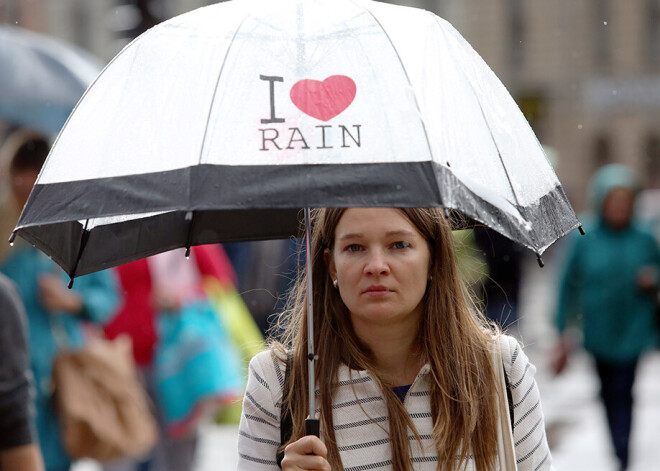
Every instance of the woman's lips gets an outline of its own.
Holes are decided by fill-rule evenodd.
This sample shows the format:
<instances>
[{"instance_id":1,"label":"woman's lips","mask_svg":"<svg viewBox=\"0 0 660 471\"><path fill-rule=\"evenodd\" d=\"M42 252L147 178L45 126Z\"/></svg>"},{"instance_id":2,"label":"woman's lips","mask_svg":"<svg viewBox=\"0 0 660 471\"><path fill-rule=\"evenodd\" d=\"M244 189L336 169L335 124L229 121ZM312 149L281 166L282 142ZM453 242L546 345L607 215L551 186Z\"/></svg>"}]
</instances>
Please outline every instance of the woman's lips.
<instances>
[{"instance_id":1,"label":"woman's lips","mask_svg":"<svg viewBox=\"0 0 660 471\"><path fill-rule=\"evenodd\" d=\"M369 296L376 297L384 296L385 295L389 293L390 291L387 287L383 286L378 286L374 285L367 288L364 293Z\"/></svg>"}]
</instances>

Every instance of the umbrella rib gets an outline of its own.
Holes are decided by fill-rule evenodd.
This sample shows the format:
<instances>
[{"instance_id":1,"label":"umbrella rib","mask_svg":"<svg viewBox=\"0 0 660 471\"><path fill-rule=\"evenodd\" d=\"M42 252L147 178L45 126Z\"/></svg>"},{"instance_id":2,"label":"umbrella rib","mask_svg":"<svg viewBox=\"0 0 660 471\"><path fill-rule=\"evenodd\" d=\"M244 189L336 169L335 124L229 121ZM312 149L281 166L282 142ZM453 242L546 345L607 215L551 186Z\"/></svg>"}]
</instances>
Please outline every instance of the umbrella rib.
<instances>
[{"instance_id":1,"label":"umbrella rib","mask_svg":"<svg viewBox=\"0 0 660 471\"><path fill-rule=\"evenodd\" d=\"M489 122L486 116L484 109L474 86L474 85L462 68L459 67L456 69L461 71L470 87L475 97L485 123L494 146L496 150L502 167L504 171L516 204L518 208L522 207L518 198L506 165L505 165L498 145Z\"/></svg>"},{"instance_id":2,"label":"umbrella rib","mask_svg":"<svg viewBox=\"0 0 660 471\"><path fill-rule=\"evenodd\" d=\"M407 81L411 89L414 90L408 73L399 53L390 36L377 17L373 14L371 10L365 6L359 5L353 0L350 1L359 8L363 8L372 18L380 28L390 44L400 64ZM417 98L416 94L413 94L414 103L419 115L423 131L426 138L426 142L428 147L429 156L433 161L433 156L426 127Z\"/></svg>"},{"instance_id":3,"label":"umbrella rib","mask_svg":"<svg viewBox=\"0 0 660 471\"><path fill-rule=\"evenodd\" d=\"M215 99L218 92L219 85L226 62L226 60L233 45L234 41L245 21L250 14L246 12L233 34L226 51L218 74L213 94L209 108L203 135L198 162L198 165L200 165L203 157L203 153L206 145L206 139L208 132L210 123L210 119L215 102Z\"/></svg>"},{"instance_id":4,"label":"umbrella rib","mask_svg":"<svg viewBox=\"0 0 660 471\"><path fill-rule=\"evenodd\" d=\"M203 155L206 145L206 140L210 123L210 119L214 106L216 96L218 92L219 85L226 62L226 61L235 39L242 26L250 13L246 12L233 34L226 51L219 71L213 93L208 112L204 129L204 133L202 139L197 166L201 165ZM192 179L194 172L189 172L188 197L188 209L190 210L192 205L191 196L190 194L192 186ZM192 224L190 230L192 232Z\"/></svg>"},{"instance_id":5,"label":"umbrella rib","mask_svg":"<svg viewBox=\"0 0 660 471\"><path fill-rule=\"evenodd\" d=\"M89 231L87 230L89 222L89 219L86 219L81 236L79 251L74 265L72 270L70 274L70 280L68 286L69 290L73 287L74 277L75 279L77 269L84 250L86 246L87 242L89 238Z\"/></svg>"},{"instance_id":6,"label":"umbrella rib","mask_svg":"<svg viewBox=\"0 0 660 471\"><path fill-rule=\"evenodd\" d=\"M521 205L518 198L506 165L505 165L498 145L495 139L490 125L486 117L483 107L479 101L479 107L483 117L485 123L487 128L488 128L491 139L496 150L503 169L515 200L517 207L521 207ZM470 85L474 93L475 90L470 83Z\"/></svg>"}]
</instances>

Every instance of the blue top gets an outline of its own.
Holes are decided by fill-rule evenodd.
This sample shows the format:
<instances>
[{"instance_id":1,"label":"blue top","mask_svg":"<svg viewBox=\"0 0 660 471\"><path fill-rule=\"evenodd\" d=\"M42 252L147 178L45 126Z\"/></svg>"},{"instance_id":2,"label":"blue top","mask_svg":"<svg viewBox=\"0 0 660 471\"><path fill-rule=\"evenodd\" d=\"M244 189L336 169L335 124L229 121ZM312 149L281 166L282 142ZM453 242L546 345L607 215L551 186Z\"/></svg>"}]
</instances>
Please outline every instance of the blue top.
<instances>
[{"instance_id":1,"label":"blue top","mask_svg":"<svg viewBox=\"0 0 660 471\"><path fill-rule=\"evenodd\" d=\"M397 386L393 387L392 389L393 391L401 401L402 402L404 402L406 396L409 390L412 385L408 384L409 385Z\"/></svg>"}]
</instances>

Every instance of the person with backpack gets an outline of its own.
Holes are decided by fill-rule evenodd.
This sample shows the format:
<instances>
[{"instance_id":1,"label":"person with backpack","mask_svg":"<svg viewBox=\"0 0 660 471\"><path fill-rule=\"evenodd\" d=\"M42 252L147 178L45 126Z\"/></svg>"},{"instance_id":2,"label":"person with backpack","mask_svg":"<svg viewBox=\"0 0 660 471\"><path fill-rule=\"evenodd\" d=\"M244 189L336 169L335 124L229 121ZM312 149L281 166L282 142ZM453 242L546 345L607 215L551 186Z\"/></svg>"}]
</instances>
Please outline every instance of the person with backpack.
<instances>
[{"instance_id":1,"label":"person with backpack","mask_svg":"<svg viewBox=\"0 0 660 471\"><path fill-rule=\"evenodd\" d=\"M320 420L320 437L306 434L305 423L308 413L307 278L301 272L281 321L286 329L281 343L273 343L270 350L257 354L251 362L238 439L239 470L326 470L358 469L407 470L466 469L553 470L533 367L516 340L491 327L473 305L458 272L451 231L441 210L413 208L334 208L313 211L311 247L317 416Z\"/></svg>"}]
</instances>

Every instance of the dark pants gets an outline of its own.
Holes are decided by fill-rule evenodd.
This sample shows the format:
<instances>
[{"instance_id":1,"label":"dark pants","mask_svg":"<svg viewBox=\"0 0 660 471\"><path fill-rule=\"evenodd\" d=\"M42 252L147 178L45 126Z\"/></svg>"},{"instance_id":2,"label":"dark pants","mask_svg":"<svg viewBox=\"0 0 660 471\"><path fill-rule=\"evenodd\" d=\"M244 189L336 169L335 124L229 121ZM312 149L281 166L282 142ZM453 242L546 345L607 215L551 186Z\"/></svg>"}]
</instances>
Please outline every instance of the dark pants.
<instances>
[{"instance_id":1,"label":"dark pants","mask_svg":"<svg viewBox=\"0 0 660 471\"><path fill-rule=\"evenodd\" d=\"M600 394L605 407L611 437L615 450L616 455L620 462L622 470L627 468L629 459L629 444L632 421L633 403L632 393L638 360L624 363L613 363L596 359L596 365L601 384Z\"/></svg>"}]
</instances>

